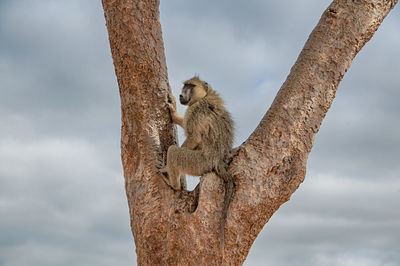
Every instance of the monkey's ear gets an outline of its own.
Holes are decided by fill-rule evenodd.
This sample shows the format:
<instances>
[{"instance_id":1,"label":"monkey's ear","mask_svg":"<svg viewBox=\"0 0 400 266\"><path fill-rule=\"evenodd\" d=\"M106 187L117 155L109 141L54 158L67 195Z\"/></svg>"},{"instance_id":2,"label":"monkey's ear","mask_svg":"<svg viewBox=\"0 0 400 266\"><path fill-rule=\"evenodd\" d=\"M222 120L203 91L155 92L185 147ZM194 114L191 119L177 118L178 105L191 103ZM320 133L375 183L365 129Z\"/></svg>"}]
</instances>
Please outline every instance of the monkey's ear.
<instances>
[{"instance_id":1,"label":"monkey's ear","mask_svg":"<svg viewBox=\"0 0 400 266\"><path fill-rule=\"evenodd\" d=\"M206 92L208 92L210 87L209 88L209 84L206 82L204 82L204 87Z\"/></svg>"}]
</instances>

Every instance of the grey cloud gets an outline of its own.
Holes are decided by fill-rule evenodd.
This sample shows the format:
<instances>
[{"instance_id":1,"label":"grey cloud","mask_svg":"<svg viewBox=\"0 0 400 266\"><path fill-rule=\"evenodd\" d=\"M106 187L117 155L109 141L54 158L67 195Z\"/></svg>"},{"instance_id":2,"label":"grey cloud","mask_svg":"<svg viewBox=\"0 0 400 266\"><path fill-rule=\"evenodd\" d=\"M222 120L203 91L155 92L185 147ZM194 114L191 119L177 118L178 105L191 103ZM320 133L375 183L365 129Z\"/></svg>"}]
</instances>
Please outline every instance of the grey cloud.
<instances>
[{"instance_id":1,"label":"grey cloud","mask_svg":"<svg viewBox=\"0 0 400 266\"><path fill-rule=\"evenodd\" d=\"M54 257L45 256L42 261L28 250L24 257L39 261L31 265L62 265L75 264L83 265L86 258L91 265L99 258L98 253L105 257L105 261L120 252L112 247L126 245L125 261L120 261L120 265L127 265L135 259L132 248L132 239L128 224L129 219L127 209L122 176L122 172L115 170L113 165L108 162L108 158L102 158L105 154L90 146L84 142L64 139L58 140L39 139L32 143L27 143L16 141L4 141L0 143L0 173L1 177L0 196L0 202L7 203L0 208L2 237L0 244L2 250L8 250L6 257L7 264L28 265L14 254L14 250L23 249L35 245L33 249L41 254L50 245L56 250L56 255L60 252L66 256ZM104 261L101 265L107 265ZM13 163L18 160L18 164Z\"/></svg>"},{"instance_id":2,"label":"grey cloud","mask_svg":"<svg viewBox=\"0 0 400 266\"><path fill-rule=\"evenodd\" d=\"M369 262L373 265L396 265L400 259L397 240L399 237L398 228L400 220L400 213L395 211L390 205L400 199L400 185L399 180L383 180L379 184L375 181L354 180L350 177L322 176L315 176L311 179L306 181L294 195L291 200L283 205L277 213L273 216L256 241L247 261L249 265L258 265L263 261L262 265L366 265L362 262Z\"/></svg>"},{"instance_id":3,"label":"grey cloud","mask_svg":"<svg viewBox=\"0 0 400 266\"><path fill-rule=\"evenodd\" d=\"M105 27L96 27L96 25L104 25L104 21L99 4L97 8L92 4L83 4L86 10L90 12L90 17L82 9L82 4L77 1L64 2L28 1L15 1L1 9L0 24L0 31L3 36L0 46L2 58L1 62L3 87L7 89L6 94L1 99L1 107L21 112L44 111L53 110L51 111L69 112L73 111L82 112L86 109L98 107L100 103L107 103L112 99L116 104L119 100L115 92L115 78L110 78L113 71L109 51ZM95 13L90 8L101 12ZM18 101L11 101L11 99L18 99Z\"/></svg>"},{"instance_id":4,"label":"grey cloud","mask_svg":"<svg viewBox=\"0 0 400 266\"><path fill-rule=\"evenodd\" d=\"M193 2L188 1L184 2L178 1L161 2L161 10L165 12L162 16L166 21L169 14L175 14L179 11L179 17L189 18L199 24L209 21L216 23L221 23L226 24L237 32L238 39L271 36L274 41L283 42L284 40L276 40L276 35L281 35L296 34L297 27L304 31L308 30L303 26L309 27L317 22L324 9L328 7L330 1L314 1L310 0L298 2L288 1L281 1L278 3L267 2L259 0L253 0L244 2L240 1L229 1L228 0L215 2L211 1ZM307 38L302 33L301 38ZM309 31L313 28L308 28Z\"/></svg>"},{"instance_id":5,"label":"grey cloud","mask_svg":"<svg viewBox=\"0 0 400 266\"><path fill-rule=\"evenodd\" d=\"M63 2L35 1L2 1L0 9L0 80L0 196L0 235L0 265L132 265L135 261L134 245L129 226L129 216L124 189L119 148L120 114L118 92L109 50L101 3L74 1Z\"/></svg>"},{"instance_id":6,"label":"grey cloud","mask_svg":"<svg viewBox=\"0 0 400 266\"><path fill-rule=\"evenodd\" d=\"M0 119L5 120L11 116L19 116L32 123L34 133L42 136L63 135L69 137L78 135L82 137L86 136L92 140L99 139L109 136L115 136L115 147L119 145L118 140L120 124L120 117L119 99L101 6L99 3L74 1L65 2L31 1L12 1L2 3L0 22L0 32L2 39L0 46L0 73L2 91L0 99Z\"/></svg>"}]
</instances>

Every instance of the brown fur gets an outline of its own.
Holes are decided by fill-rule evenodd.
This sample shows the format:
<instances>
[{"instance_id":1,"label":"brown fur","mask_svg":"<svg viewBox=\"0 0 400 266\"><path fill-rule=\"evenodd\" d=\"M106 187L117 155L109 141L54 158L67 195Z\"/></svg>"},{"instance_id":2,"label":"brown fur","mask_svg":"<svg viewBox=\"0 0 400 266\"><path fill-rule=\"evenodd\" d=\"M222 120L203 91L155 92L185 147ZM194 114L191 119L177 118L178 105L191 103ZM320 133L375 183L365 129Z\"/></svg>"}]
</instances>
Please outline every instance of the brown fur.
<instances>
[{"instance_id":1,"label":"brown fur","mask_svg":"<svg viewBox=\"0 0 400 266\"><path fill-rule=\"evenodd\" d=\"M185 131L186 139L181 147L174 145L170 146L167 153L167 165L160 172L168 172L168 178L163 178L170 186L176 190L181 190L180 175L187 174L195 176L200 176L207 172L214 171L223 179L226 184L223 214L221 228L222 235L221 242L221 247L223 247L225 222L233 187L232 179L226 170L224 159L232 148L233 142L233 122L229 113L224 107L224 103L222 99L206 82L201 81L197 76L184 82L180 98L182 104L189 105L183 117L176 113L175 100L171 95L172 102L169 106L174 123L181 125Z\"/></svg>"}]
</instances>

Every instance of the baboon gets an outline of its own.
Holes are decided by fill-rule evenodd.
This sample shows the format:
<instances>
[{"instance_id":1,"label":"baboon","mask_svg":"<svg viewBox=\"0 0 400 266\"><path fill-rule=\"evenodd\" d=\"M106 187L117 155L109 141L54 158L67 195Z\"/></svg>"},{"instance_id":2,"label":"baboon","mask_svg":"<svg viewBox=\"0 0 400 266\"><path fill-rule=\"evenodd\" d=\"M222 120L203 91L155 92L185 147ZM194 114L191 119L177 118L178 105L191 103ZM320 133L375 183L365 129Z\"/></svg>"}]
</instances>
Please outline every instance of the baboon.
<instances>
[{"instance_id":1,"label":"baboon","mask_svg":"<svg viewBox=\"0 0 400 266\"><path fill-rule=\"evenodd\" d=\"M178 114L176 110L176 104L175 99L171 94L168 105L172 116L173 122L181 126L185 130L186 139L181 147L174 145L170 146L167 153L167 165L159 171L163 173L168 173L168 179L163 175L164 180L175 190L181 190L180 176L186 174L196 176L200 176L207 172L214 171L226 182L223 214L221 228L222 235L221 242L221 247L223 247L225 222L233 187L233 182L231 177L226 170L226 165L224 160L232 148L234 133L233 123L230 113L225 109L223 99L206 83L196 76L184 82L180 99L180 104L189 106L183 116Z\"/></svg>"}]
</instances>

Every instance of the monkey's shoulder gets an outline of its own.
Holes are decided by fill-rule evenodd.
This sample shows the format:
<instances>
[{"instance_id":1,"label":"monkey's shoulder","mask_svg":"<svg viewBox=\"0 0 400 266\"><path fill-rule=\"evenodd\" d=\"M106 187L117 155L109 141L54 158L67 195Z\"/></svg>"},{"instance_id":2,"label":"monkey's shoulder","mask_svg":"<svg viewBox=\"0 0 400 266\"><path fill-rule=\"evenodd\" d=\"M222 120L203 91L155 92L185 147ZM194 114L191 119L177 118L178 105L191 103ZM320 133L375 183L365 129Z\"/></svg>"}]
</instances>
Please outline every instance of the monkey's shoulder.
<instances>
[{"instance_id":1,"label":"monkey's shoulder","mask_svg":"<svg viewBox=\"0 0 400 266\"><path fill-rule=\"evenodd\" d=\"M212 122L213 120L217 120L222 116L226 115L227 112L223 106L216 104L213 102L205 100L201 100L189 108L188 109L186 114L184 115L186 116L188 121L192 122L201 121L208 121Z\"/></svg>"}]
</instances>

